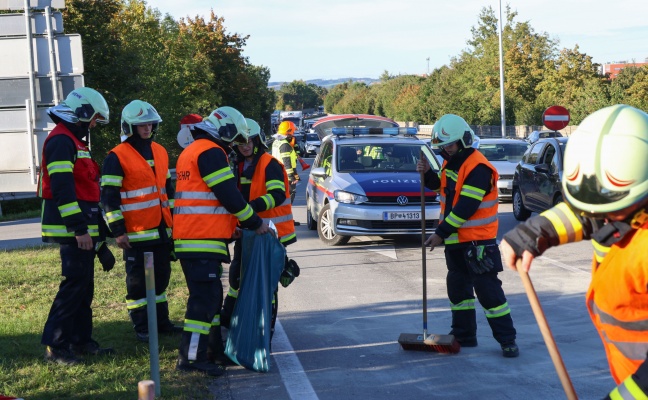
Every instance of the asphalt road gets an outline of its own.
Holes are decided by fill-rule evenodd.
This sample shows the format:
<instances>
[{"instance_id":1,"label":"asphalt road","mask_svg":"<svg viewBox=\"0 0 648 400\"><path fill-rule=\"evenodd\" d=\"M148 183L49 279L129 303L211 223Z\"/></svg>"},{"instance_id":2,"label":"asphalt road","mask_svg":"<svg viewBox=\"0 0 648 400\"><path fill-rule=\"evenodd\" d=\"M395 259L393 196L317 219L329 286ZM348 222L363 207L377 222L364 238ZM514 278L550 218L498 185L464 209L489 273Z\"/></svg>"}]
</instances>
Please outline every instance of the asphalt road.
<instances>
[{"instance_id":1,"label":"asphalt road","mask_svg":"<svg viewBox=\"0 0 648 400\"><path fill-rule=\"evenodd\" d=\"M401 333L422 333L422 289L420 236L395 239L375 237L353 239L345 246L327 247L305 225L305 183L301 183L294 207L294 215L302 224L297 228L298 242L288 247L289 256L299 263L302 275L289 287L279 289L279 315L269 373L260 373L232 366L224 376L209 382L214 399L244 400L257 398L302 400L307 399L498 399L562 399L566 397L532 312L520 278L516 272L507 270L500 274L518 334L520 358L503 359L498 343L493 339L486 320L478 306L478 348L463 348L458 355L402 350L396 341ZM589 281L592 250L590 243L578 243L550 250L536 261L530 275L576 392L581 399L601 399L614 387L600 340L587 315L584 297ZM442 249L426 252L428 307L428 333L446 334L450 329L450 312L445 290L445 266ZM38 221L0 224L0 249L6 249L18 242L38 243ZM500 204L500 235L516 224L509 204ZM302 182L306 182L308 171L302 171Z\"/></svg>"}]
</instances>

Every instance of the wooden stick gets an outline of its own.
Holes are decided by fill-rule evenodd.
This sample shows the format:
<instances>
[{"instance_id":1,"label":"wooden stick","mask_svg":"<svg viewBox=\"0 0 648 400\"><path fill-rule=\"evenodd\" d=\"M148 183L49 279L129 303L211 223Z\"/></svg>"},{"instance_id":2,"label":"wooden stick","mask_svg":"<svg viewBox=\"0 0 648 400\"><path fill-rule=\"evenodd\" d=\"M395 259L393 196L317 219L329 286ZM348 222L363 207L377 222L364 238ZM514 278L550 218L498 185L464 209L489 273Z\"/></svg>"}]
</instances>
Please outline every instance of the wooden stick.
<instances>
[{"instance_id":1,"label":"wooden stick","mask_svg":"<svg viewBox=\"0 0 648 400\"><path fill-rule=\"evenodd\" d=\"M527 272L522 270L521 265L521 260L517 260L517 269L524 285L527 296L543 337L544 341L562 385L568 400L577 400L578 398L554 339L534 288L530 278Z\"/></svg>"},{"instance_id":2,"label":"wooden stick","mask_svg":"<svg viewBox=\"0 0 648 400\"><path fill-rule=\"evenodd\" d=\"M155 382L152 380L143 380L138 383L138 400L155 400Z\"/></svg>"}]
</instances>

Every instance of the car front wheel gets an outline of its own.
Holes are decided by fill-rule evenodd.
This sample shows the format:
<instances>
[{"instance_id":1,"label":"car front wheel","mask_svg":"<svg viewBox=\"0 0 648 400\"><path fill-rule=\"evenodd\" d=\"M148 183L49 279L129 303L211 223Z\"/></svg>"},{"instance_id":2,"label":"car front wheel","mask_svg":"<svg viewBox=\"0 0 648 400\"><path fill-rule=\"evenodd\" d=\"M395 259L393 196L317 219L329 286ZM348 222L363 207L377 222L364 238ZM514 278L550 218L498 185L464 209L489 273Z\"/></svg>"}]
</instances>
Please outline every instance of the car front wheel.
<instances>
[{"instance_id":1,"label":"car front wheel","mask_svg":"<svg viewBox=\"0 0 648 400\"><path fill-rule=\"evenodd\" d=\"M327 245L332 246L341 245L346 244L350 240L349 236L336 235L333 230L333 224L334 224L332 212L330 208L330 204L326 204L320 212L319 217L317 223L317 229L319 238Z\"/></svg>"},{"instance_id":2,"label":"car front wheel","mask_svg":"<svg viewBox=\"0 0 648 400\"><path fill-rule=\"evenodd\" d=\"M520 221L524 221L528 219L531 215L531 211L525 208L522 200L522 196L520 190L516 188L513 193L513 213L516 220Z\"/></svg>"}]
</instances>

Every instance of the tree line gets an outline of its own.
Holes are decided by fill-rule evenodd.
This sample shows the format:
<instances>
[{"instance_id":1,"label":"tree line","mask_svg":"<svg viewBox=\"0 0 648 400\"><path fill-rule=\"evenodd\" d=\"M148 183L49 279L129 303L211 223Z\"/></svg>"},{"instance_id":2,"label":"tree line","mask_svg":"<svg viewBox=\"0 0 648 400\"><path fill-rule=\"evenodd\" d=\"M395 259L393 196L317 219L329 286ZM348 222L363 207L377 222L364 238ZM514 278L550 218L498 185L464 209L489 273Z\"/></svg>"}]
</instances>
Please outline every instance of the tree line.
<instances>
[{"instance_id":1,"label":"tree line","mask_svg":"<svg viewBox=\"0 0 648 400\"><path fill-rule=\"evenodd\" d=\"M189 113L205 115L218 106L228 105L237 108L247 117L257 120L268 133L271 111L313 108L323 104L327 113L364 113L384 116L397 120L431 124L446 112L461 115L470 125L500 125L499 56L498 19L492 7L482 8L465 49L447 64L435 69L428 76L406 75L391 76L386 70L375 84L347 82L328 89L299 80L285 84L278 91L268 88L270 69L253 65L242 54L248 36L227 33L224 18L211 12L209 19L200 16L175 19L148 7L144 0L70 0L64 13L65 32L82 34L86 84L103 92L111 108L111 122L108 129L97 129L93 137L93 152L102 155L118 143L121 109L133 99L142 99L154 105L162 117L157 140L167 147L174 163L180 150L175 140L181 117ZM613 81L599 74L597 64L577 47L559 49L559 41L545 32L537 33L529 23L516 21L517 15L507 5L502 37L504 52L506 125L540 125L543 111L550 105L561 105L570 110L573 124L578 124L590 113L607 105L625 103L648 111L648 67L626 67Z\"/></svg>"}]
</instances>

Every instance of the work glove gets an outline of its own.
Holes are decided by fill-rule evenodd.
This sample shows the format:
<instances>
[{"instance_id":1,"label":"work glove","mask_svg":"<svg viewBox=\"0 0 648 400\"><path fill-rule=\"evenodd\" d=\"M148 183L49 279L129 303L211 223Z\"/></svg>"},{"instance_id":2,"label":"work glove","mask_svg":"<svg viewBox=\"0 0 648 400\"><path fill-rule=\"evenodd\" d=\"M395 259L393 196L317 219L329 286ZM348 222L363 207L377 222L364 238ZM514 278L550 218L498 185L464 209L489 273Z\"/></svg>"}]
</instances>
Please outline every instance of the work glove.
<instances>
[{"instance_id":1,"label":"work glove","mask_svg":"<svg viewBox=\"0 0 648 400\"><path fill-rule=\"evenodd\" d=\"M286 259L286 262L284 268L280 277L280 283L284 288L289 286L294 280L294 279L300 275L300 268L294 260L290 259Z\"/></svg>"},{"instance_id":2,"label":"work glove","mask_svg":"<svg viewBox=\"0 0 648 400\"><path fill-rule=\"evenodd\" d=\"M114 256L108 247L105 242L99 242L96 246L96 254L102 266L104 272L108 272L113 269L114 265L115 265L116 261Z\"/></svg>"},{"instance_id":3,"label":"work glove","mask_svg":"<svg viewBox=\"0 0 648 400\"><path fill-rule=\"evenodd\" d=\"M465 249L464 253L464 257L466 262L471 269L475 274L482 274L488 272L492 270L496 267L495 263L488 253L487 251L488 245L471 245Z\"/></svg>"}]
</instances>

